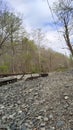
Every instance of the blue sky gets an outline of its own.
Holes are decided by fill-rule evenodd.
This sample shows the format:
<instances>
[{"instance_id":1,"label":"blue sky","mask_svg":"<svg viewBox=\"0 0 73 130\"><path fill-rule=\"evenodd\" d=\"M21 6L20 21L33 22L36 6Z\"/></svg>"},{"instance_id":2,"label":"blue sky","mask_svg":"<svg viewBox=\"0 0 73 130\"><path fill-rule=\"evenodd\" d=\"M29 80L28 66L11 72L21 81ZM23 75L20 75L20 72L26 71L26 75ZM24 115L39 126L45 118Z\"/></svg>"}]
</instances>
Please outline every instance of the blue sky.
<instances>
[{"instance_id":1,"label":"blue sky","mask_svg":"<svg viewBox=\"0 0 73 130\"><path fill-rule=\"evenodd\" d=\"M39 28L42 30L45 35L46 38L48 42L44 44L46 45L44 46L48 45L46 46L50 47L55 50L59 52L61 52L65 54L66 52L67 54L67 50L61 49L64 48L65 48L65 43L63 38L61 34L58 33L58 31L62 30L61 26L59 24L56 29L56 27L53 20L50 10L47 3L47 0L4 0L8 2L9 6L15 10L15 12L21 13L23 17L23 20L24 26L27 30L27 31L31 33L32 30L37 30ZM58 0L56 0L49 0L49 3L52 9L53 3L54 2ZM56 19L55 15L54 18L55 19Z\"/></svg>"}]
</instances>

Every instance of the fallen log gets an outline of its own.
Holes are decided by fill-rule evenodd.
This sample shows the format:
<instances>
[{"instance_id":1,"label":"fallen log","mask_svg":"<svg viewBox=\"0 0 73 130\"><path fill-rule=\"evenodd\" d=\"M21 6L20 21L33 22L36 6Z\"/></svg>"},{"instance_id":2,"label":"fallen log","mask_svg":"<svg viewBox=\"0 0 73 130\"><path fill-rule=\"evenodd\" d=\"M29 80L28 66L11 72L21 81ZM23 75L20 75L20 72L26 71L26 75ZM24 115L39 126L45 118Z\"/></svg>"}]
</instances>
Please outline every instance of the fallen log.
<instances>
[{"instance_id":1,"label":"fallen log","mask_svg":"<svg viewBox=\"0 0 73 130\"><path fill-rule=\"evenodd\" d=\"M17 82L17 78L10 78L6 79L1 79L0 82L0 86L5 85L12 83Z\"/></svg>"},{"instance_id":2,"label":"fallen log","mask_svg":"<svg viewBox=\"0 0 73 130\"><path fill-rule=\"evenodd\" d=\"M8 130L8 128L2 127L1 126L0 130Z\"/></svg>"},{"instance_id":3,"label":"fallen log","mask_svg":"<svg viewBox=\"0 0 73 130\"><path fill-rule=\"evenodd\" d=\"M36 79L40 77L47 77L48 75L48 73L42 73L37 76L32 76L32 75L26 79L26 81Z\"/></svg>"},{"instance_id":4,"label":"fallen log","mask_svg":"<svg viewBox=\"0 0 73 130\"><path fill-rule=\"evenodd\" d=\"M30 77L29 77L25 80L27 81L39 78L41 76L32 76Z\"/></svg>"},{"instance_id":5,"label":"fallen log","mask_svg":"<svg viewBox=\"0 0 73 130\"><path fill-rule=\"evenodd\" d=\"M0 78L11 76L23 75L27 74L31 74L31 72L28 72L24 73L10 73L4 74L0 74Z\"/></svg>"},{"instance_id":6,"label":"fallen log","mask_svg":"<svg viewBox=\"0 0 73 130\"><path fill-rule=\"evenodd\" d=\"M43 77L47 77L48 75L48 73L41 73L40 76Z\"/></svg>"}]
</instances>

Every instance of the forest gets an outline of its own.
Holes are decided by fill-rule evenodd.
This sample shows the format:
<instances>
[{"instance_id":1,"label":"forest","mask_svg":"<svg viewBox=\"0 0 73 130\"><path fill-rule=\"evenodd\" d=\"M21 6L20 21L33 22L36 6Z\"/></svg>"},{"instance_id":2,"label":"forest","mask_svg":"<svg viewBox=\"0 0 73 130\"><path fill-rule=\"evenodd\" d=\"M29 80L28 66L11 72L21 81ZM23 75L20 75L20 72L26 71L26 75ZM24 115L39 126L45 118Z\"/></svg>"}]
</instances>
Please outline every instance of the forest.
<instances>
[{"instance_id":1,"label":"forest","mask_svg":"<svg viewBox=\"0 0 73 130\"><path fill-rule=\"evenodd\" d=\"M55 51L48 47L48 48L45 47L40 44L42 40L41 37L42 34L41 34L40 28L37 32L37 42L32 38L30 38L29 34L28 34L23 25L23 20L21 16L22 15L17 14L12 10L11 10L5 2L0 0L0 74L5 73L24 73L29 72L33 73L44 72L56 71L65 69L71 67L72 67L73 63L71 54L70 56L67 56L58 52ZM64 35L65 39L68 45L68 40L66 36L68 35ZM67 34L67 33L68 32L64 33ZM40 33L38 33L39 31ZM70 44L67 46L69 46Z\"/></svg>"}]
</instances>

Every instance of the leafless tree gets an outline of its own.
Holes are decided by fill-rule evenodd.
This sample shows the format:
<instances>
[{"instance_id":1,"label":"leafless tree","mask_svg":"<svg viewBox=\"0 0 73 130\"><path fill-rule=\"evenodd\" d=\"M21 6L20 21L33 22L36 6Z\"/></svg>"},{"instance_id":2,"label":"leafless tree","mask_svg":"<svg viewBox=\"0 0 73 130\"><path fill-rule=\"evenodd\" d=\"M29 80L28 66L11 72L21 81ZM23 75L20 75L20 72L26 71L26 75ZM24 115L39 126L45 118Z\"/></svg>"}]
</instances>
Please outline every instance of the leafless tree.
<instances>
[{"instance_id":1,"label":"leafless tree","mask_svg":"<svg viewBox=\"0 0 73 130\"><path fill-rule=\"evenodd\" d=\"M17 31L19 30L21 23L21 19L13 13L11 13L5 3L4 3L0 0L0 48L2 48L3 44L8 40L6 39L10 38L12 43L13 41L13 34Z\"/></svg>"},{"instance_id":2,"label":"leafless tree","mask_svg":"<svg viewBox=\"0 0 73 130\"><path fill-rule=\"evenodd\" d=\"M58 19L58 21L63 28L63 35L67 45L73 57L73 53L72 40L71 42L72 39L71 38L73 34L73 0L58 0L58 2L55 2L54 5L54 10L56 15Z\"/></svg>"}]
</instances>

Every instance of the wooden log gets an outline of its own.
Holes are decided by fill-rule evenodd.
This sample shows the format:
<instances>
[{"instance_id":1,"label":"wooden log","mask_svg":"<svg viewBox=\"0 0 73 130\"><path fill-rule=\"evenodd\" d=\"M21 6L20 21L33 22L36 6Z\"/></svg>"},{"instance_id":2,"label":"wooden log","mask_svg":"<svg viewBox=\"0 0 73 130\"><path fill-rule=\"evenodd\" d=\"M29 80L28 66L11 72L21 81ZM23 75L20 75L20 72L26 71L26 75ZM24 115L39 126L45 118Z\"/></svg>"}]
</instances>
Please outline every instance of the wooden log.
<instances>
[{"instance_id":1,"label":"wooden log","mask_svg":"<svg viewBox=\"0 0 73 130\"><path fill-rule=\"evenodd\" d=\"M23 75L27 74L31 74L31 72L27 72L25 73L12 73L4 74L0 74L0 76L1 78L11 76Z\"/></svg>"},{"instance_id":2,"label":"wooden log","mask_svg":"<svg viewBox=\"0 0 73 130\"><path fill-rule=\"evenodd\" d=\"M26 81L36 79L40 77L47 77L48 75L48 73L42 73L37 76L32 76L32 75L26 79Z\"/></svg>"},{"instance_id":3,"label":"wooden log","mask_svg":"<svg viewBox=\"0 0 73 130\"><path fill-rule=\"evenodd\" d=\"M41 73L40 76L43 77L47 77L48 75L48 73Z\"/></svg>"},{"instance_id":4,"label":"wooden log","mask_svg":"<svg viewBox=\"0 0 73 130\"><path fill-rule=\"evenodd\" d=\"M0 130L9 130L7 128L3 127L1 127Z\"/></svg>"},{"instance_id":5,"label":"wooden log","mask_svg":"<svg viewBox=\"0 0 73 130\"><path fill-rule=\"evenodd\" d=\"M0 82L0 86L12 83L17 82L17 78L10 78L8 79L1 79Z\"/></svg>"},{"instance_id":6,"label":"wooden log","mask_svg":"<svg viewBox=\"0 0 73 130\"><path fill-rule=\"evenodd\" d=\"M39 78L41 76L32 76L30 77L29 77L25 80L27 81Z\"/></svg>"}]
</instances>

